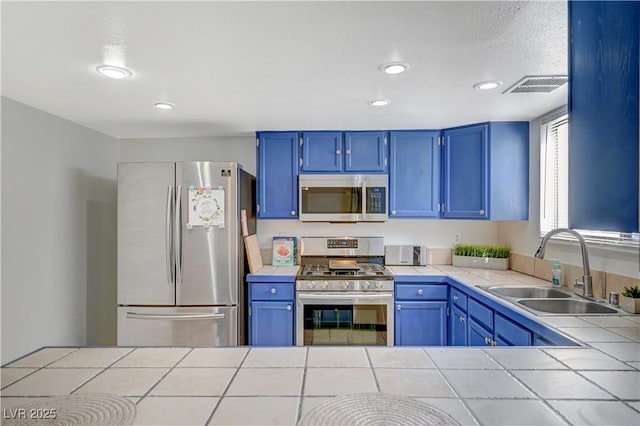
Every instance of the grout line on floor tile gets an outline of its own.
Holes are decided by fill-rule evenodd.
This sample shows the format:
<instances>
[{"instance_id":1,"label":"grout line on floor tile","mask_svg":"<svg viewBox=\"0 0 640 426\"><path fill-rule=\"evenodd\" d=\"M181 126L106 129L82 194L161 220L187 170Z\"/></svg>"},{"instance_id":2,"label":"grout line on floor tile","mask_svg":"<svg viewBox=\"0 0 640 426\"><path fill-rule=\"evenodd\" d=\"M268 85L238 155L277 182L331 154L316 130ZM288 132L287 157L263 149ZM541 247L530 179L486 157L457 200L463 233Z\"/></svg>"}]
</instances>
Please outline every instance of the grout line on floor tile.
<instances>
[{"instance_id":1,"label":"grout line on floor tile","mask_svg":"<svg viewBox=\"0 0 640 426\"><path fill-rule=\"evenodd\" d=\"M630 401L623 401L624 404L632 409L637 412L640 413L640 409L638 409L629 403L628 402Z\"/></svg>"},{"instance_id":2,"label":"grout line on floor tile","mask_svg":"<svg viewBox=\"0 0 640 426\"><path fill-rule=\"evenodd\" d=\"M370 358L370 355L367 348L365 346L365 354L371 370L373 375L377 393L378 392L380 392L380 388L375 369L372 362Z\"/></svg>"},{"instance_id":3,"label":"grout line on floor tile","mask_svg":"<svg viewBox=\"0 0 640 426\"><path fill-rule=\"evenodd\" d=\"M47 364L39 367L13 367L14 368L44 368L52 363L57 361L78 350L80 348L69 346L70 347L58 346L44 346L24 355L5 364L0 367L3 368L12 368L10 365L29 356L33 355L45 349L70 349L74 348L74 350L57 358L53 360Z\"/></svg>"},{"instance_id":4,"label":"grout line on floor tile","mask_svg":"<svg viewBox=\"0 0 640 426\"><path fill-rule=\"evenodd\" d=\"M226 397L227 392L246 360L250 353L253 348L249 346L249 349L245 353L242 359L236 368L236 370L230 379L225 388L214 405L207 419L203 424L208 425L211 421L219 406L224 397Z\"/></svg>"},{"instance_id":5,"label":"grout line on floor tile","mask_svg":"<svg viewBox=\"0 0 640 426\"><path fill-rule=\"evenodd\" d=\"M302 381L300 393L297 410L296 420L296 424L298 423L302 415L302 409L304 397L304 389L306 381L307 369L308 360L309 354L308 347L305 346L304 349L305 354L304 359L304 365Z\"/></svg>"},{"instance_id":6,"label":"grout line on floor tile","mask_svg":"<svg viewBox=\"0 0 640 426\"><path fill-rule=\"evenodd\" d=\"M590 370L586 371L580 370L574 370L574 373L608 394L611 395L614 400L623 402L626 400L615 395L610 391L601 386L596 382L588 377L581 373L587 372L591 372L595 371L606 372L608 373L614 371L620 371L618 370ZM635 374L635 371L629 370L624 370L620 372Z\"/></svg>"},{"instance_id":7,"label":"grout line on floor tile","mask_svg":"<svg viewBox=\"0 0 640 426\"><path fill-rule=\"evenodd\" d=\"M13 367L16 368L21 368L28 369L32 368L35 370L15 381L0 388L0 390L3 390L12 385L16 384L26 378L41 370L43 368L25 367ZM5 367L1 367L4 369L5 369ZM6 367L7 368L12 368L10 367Z\"/></svg>"},{"instance_id":8,"label":"grout line on floor tile","mask_svg":"<svg viewBox=\"0 0 640 426\"><path fill-rule=\"evenodd\" d=\"M476 426L480 426L480 423L477 417L452 385L447 379L441 370L441 368L429 354L427 348L423 347L422 349L429 360L431 361L439 375L441 376L443 380L451 390L453 394L463 406L463 407L469 415L471 419L472 419Z\"/></svg>"},{"instance_id":9,"label":"grout line on floor tile","mask_svg":"<svg viewBox=\"0 0 640 426\"><path fill-rule=\"evenodd\" d=\"M159 378L147 391L147 392L142 395L140 400L137 402L139 402L148 396L153 389L158 386L158 385L167 375L171 373L176 366L186 357L193 351L193 348L192 348L186 352L183 356L170 367L168 369L163 376ZM166 368L164 367L153 367L156 368ZM133 368L135 367L130 367Z\"/></svg>"},{"instance_id":10,"label":"grout line on floor tile","mask_svg":"<svg viewBox=\"0 0 640 426\"><path fill-rule=\"evenodd\" d=\"M107 368L101 368L101 371L96 374L92 376L86 380L81 384L75 388L70 392L67 394L69 395L73 394L79 389L95 378L107 371Z\"/></svg>"},{"instance_id":11,"label":"grout line on floor tile","mask_svg":"<svg viewBox=\"0 0 640 426\"><path fill-rule=\"evenodd\" d=\"M114 361L110 364L109 364L107 368L110 368L116 363L131 353L134 349L132 348L130 348L130 350Z\"/></svg>"}]
</instances>

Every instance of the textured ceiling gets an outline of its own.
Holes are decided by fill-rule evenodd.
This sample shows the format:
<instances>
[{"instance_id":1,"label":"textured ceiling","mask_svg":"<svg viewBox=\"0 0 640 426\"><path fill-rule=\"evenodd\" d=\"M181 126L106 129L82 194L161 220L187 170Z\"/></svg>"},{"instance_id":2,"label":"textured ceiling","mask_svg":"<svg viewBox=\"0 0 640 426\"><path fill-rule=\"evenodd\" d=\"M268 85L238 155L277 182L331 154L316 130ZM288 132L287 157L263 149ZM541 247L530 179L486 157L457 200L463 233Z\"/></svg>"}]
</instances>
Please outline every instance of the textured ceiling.
<instances>
[{"instance_id":1,"label":"textured ceiling","mask_svg":"<svg viewBox=\"0 0 640 426\"><path fill-rule=\"evenodd\" d=\"M487 120L529 120L567 102L567 85L550 94L505 94L501 92L526 75L567 74L567 7L565 1L497 2L363 2L2 2L2 95L119 138L168 137L198 137L245 134L260 130L317 129L387 129L440 128ZM110 80L95 73L95 67L103 63L127 66L134 74L126 80ZM410 69L402 75L388 76L377 69L390 60L410 63ZM494 79L505 82L500 88L485 94L472 88L476 82ZM152 103L163 99L177 104L173 111L158 111ZM374 108L367 103L378 96L392 100L390 106Z\"/></svg>"}]
</instances>

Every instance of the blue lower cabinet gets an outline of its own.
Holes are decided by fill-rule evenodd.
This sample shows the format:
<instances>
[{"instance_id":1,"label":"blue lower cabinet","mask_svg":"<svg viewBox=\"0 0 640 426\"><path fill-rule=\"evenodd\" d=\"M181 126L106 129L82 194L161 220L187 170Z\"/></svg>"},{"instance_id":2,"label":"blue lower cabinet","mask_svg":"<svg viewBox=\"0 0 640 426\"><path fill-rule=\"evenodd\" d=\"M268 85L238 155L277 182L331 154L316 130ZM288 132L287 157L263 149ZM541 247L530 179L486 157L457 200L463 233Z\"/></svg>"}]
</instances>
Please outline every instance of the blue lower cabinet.
<instances>
[{"instance_id":1,"label":"blue lower cabinet","mask_svg":"<svg viewBox=\"0 0 640 426\"><path fill-rule=\"evenodd\" d=\"M294 346L294 315L295 299L294 282L285 282L284 277L275 281L273 277L260 277L258 281L254 281L256 278L249 276L249 344L256 346Z\"/></svg>"},{"instance_id":2,"label":"blue lower cabinet","mask_svg":"<svg viewBox=\"0 0 640 426\"><path fill-rule=\"evenodd\" d=\"M528 329L524 328L503 316L496 312L494 322L494 330L495 340L498 346L532 346L532 334Z\"/></svg>"},{"instance_id":3,"label":"blue lower cabinet","mask_svg":"<svg viewBox=\"0 0 640 426\"><path fill-rule=\"evenodd\" d=\"M468 346L494 346L493 333L486 329L472 318L469 318L468 323Z\"/></svg>"},{"instance_id":4,"label":"blue lower cabinet","mask_svg":"<svg viewBox=\"0 0 640 426\"><path fill-rule=\"evenodd\" d=\"M467 346L468 342L467 338L468 334L468 323L467 314L461 309L454 305L451 310L449 333L449 341L451 346Z\"/></svg>"},{"instance_id":5,"label":"blue lower cabinet","mask_svg":"<svg viewBox=\"0 0 640 426\"><path fill-rule=\"evenodd\" d=\"M258 346L291 346L294 344L293 305L292 301L277 302L269 301L251 301L251 345Z\"/></svg>"},{"instance_id":6,"label":"blue lower cabinet","mask_svg":"<svg viewBox=\"0 0 640 426\"><path fill-rule=\"evenodd\" d=\"M447 301L416 302L406 301L395 304L395 344L399 346L447 346Z\"/></svg>"}]
</instances>

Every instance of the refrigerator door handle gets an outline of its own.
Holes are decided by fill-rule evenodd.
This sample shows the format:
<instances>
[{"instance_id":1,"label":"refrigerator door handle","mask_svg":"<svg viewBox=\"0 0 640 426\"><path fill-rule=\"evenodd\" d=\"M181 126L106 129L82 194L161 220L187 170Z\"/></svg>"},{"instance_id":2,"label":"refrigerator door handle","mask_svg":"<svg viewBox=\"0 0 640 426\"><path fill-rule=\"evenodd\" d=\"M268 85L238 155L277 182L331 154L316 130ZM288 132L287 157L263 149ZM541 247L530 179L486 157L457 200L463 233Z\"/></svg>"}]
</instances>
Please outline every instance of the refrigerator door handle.
<instances>
[{"instance_id":1,"label":"refrigerator door handle","mask_svg":"<svg viewBox=\"0 0 640 426\"><path fill-rule=\"evenodd\" d=\"M167 191L167 204L166 208L165 247L166 257L167 279L169 283L174 283L174 269L173 242L172 234L173 234L172 224L173 208L173 185L169 185Z\"/></svg>"},{"instance_id":2,"label":"refrigerator door handle","mask_svg":"<svg viewBox=\"0 0 640 426\"><path fill-rule=\"evenodd\" d=\"M215 320L224 319L227 315L219 313L209 314L147 314L132 312L127 312L126 317L130 319L157 320L205 320L210 319Z\"/></svg>"},{"instance_id":3,"label":"refrigerator door handle","mask_svg":"<svg viewBox=\"0 0 640 426\"><path fill-rule=\"evenodd\" d=\"M176 271L175 284L182 284L182 232L181 207L182 185L177 185L176 196L176 202L174 216L174 227L175 231L174 250L174 259L176 267Z\"/></svg>"}]
</instances>

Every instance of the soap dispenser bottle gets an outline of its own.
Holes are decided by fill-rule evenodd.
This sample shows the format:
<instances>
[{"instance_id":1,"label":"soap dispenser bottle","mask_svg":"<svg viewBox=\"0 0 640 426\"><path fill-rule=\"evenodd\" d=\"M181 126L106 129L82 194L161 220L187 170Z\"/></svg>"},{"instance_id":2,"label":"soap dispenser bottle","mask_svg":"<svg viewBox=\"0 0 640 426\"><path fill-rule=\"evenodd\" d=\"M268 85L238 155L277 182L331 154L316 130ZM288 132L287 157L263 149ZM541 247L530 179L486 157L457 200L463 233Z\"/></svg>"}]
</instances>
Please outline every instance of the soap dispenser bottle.
<instances>
[{"instance_id":1,"label":"soap dispenser bottle","mask_svg":"<svg viewBox=\"0 0 640 426\"><path fill-rule=\"evenodd\" d=\"M551 280L552 286L556 287L560 287L561 283L561 265L559 261L558 260L554 260L552 268Z\"/></svg>"}]
</instances>

